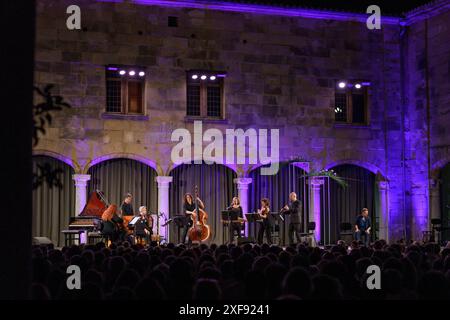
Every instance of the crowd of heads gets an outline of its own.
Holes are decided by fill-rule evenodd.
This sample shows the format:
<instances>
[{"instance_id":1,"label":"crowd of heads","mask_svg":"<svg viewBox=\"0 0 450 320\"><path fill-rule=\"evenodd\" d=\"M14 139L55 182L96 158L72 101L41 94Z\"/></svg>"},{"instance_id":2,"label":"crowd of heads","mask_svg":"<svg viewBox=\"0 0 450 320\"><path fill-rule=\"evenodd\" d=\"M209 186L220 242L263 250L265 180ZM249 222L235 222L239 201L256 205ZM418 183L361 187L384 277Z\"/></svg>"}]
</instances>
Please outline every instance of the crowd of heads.
<instances>
[{"instance_id":1,"label":"crowd of heads","mask_svg":"<svg viewBox=\"0 0 450 320\"><path fill-rule=\"evenodd\" d=\"M400 243L388 245L380 239L367 248L354 241L348 246L342 240L336 245L327 248L311 247L305 244L287 247L246 244L240 246L230 245L201 244L190 246L169 244L161 246L154 245L147 247L126 242L113 244L108 247L103 243L66 247L57 250L51 246L37 246L33 247L31 299L90 299L213 300L309 300L326 299L330 300L405 299L450 299L450 246L443 248L434 243L422 244L414 243L406 245ZM66 271L69 265L79 266L81 273L81 290L68 290L66 283L68 275ZM366 272L370 265L379 266L381 273L381 290L370 290L366 283L371 274Z\"/></svg>"}]
</instances>

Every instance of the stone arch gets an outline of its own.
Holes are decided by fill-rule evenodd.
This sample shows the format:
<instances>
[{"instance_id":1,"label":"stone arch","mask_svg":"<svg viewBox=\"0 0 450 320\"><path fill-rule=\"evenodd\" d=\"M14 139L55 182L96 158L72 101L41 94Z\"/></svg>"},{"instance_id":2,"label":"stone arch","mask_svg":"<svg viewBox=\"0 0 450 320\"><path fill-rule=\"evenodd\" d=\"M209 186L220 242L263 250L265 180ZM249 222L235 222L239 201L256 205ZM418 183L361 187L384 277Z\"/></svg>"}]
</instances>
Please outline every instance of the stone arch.
<instances>
[{"instance_id":1,"label":"stone arch","mask_svg":"<svg viewBox=\"0 0 450 320\"><path fill-rule=\"evenodd\" d=\"M86 172L92 167L102 162L115 159L123 159L123 158L137 161L147 165L155 170L157 173L162 175L161 168L156 162L151 159L144 157L140 155L127 153L111 153L113 154L108 154L97 157L90 161L86 166L83 171Z\"/></svg>"},{"instance_id":2,"label":"stone arch","mask_svg":"<svg viewBox=\"0 0 450 320\"><path fill-rule=\"evenodd\" d=\"M431 168L431 177L434 179L438 179L440 175L442 169L444 169L449 163L450 165L450 155L449 157L445 157L442 159L434 162L434 163Z\"/></svg>"},{"instance_id":3,"label":"stone arch","mask_svg":"<svg viewBox=\"0 0 450 320\"><path fill-rule=\"evenodd\" d=\"M172 165L169 170L168 169L167 175L172 175L170 174L174 171L173 170L182 165L185 165L196 164L193 162L197 160L193 158L192 162L190 161L185 162L176 164L172 164ZM237 166L232 164L226 164L216 163L214 164L221 165L222 165L230 169L237 174L238 174ZM200 164L203 165L207 165L204 163Z\"/></svg>"},{"instance_id":4,"label":"stone arch","mask_svg":"<svg viewBox=\"0 0 450 320\"><path fill-rule=\"evenodd\" d=\"M353 165L358 166L364 168L373 173L376 175L381 176L381 180L384 181L388 181L387 177L384 171L382 170L377 166L368 162L359 160L339 160L327 164L324 168L324 169L328 170L333 168L334 167L347 164L349 165Z\"/></svg>"}]
</instances>

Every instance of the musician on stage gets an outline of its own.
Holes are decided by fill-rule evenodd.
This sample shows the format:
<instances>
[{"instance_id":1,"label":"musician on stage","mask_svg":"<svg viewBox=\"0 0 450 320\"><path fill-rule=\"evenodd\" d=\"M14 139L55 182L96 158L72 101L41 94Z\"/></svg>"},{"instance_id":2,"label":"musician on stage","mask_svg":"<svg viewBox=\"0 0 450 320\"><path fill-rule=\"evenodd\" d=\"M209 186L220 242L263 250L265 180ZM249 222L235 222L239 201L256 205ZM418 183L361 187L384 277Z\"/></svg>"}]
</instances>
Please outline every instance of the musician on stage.
<instances>
[{"instance_id":1,"label":"musician on stage","mask_svg":"<svg viewBox=\"0 0 450 320\"><path fill-rule=\"evenodd\" d=\"M134 211L131 203L132 201L132 194L128 193L125 198L121 206L121 214L125 216L130 216L134 215Z\"/></svg>"},{"instance_id":2,"label":"musician on stage","mask_svg":"<svg viewBox=\"0 0 450 320\"><path fill-rule=\"evenodd\" d=\"M183 234L182 243L186 243L186 238L189 230L192 226L192 218L197 214L193 211L197 208L196 207L193 197L190 193L186 193L184 196L183 202L183 206L184 212L186 217L184 225L184 230ZM204 204L201 199L197 197L196 199L198 204L199 209L203 209L205 208Z\"/></svg>"},{"instance_id":3,"label":"musician on stage","mask_svg":"<svg viewBox=\"0 0 450 320\"><path fill-rule=\"evenodd\" d=\"M268 244L272 244L271 233L271 229L272 227L270 217L270 212L269 201L266 197L261 200L261 209L258 210L258 212L262 218L262 220L260 228L258 232L258 243L261 244L263 243L263 237L264 233L266 234L267 242Z\"/></svg>"},{"instance_id":4,"label":"musician on stage","mask_svg":"<svg viewBox=\"0 0 450 320\"><path fill-rule=\"evenodd\" d=\"M151 218L147 214L147 209L144 205L139 208L139 220L135 223L134 230L134 235L138 243L144 241L147 245L148 243L149 245L152 232L153 222Z\"/></svg>"},{"instance_id":5,"label":"musician on stage","mask_svg":"<svg viewBox=\"0 0 450 320\"><path fill-rule=\"evenodd\" d=\"M234 233L236 230L238 238L241 238L241 233L242 223L237 221L239 218L243 219L243 211L241 206L240 205L240 201L238 197L233 197L232 203L230 207L227 208L228 211L234 211L231 215L234 222L231 222L230 231L230 243L234 243Z\"/></svg>"},{"instance_id":6,"label":"musician on stage","mask_svg":"<svg viewBox=\"0 0 450 320\"><path fill-rule=\"evenodd\" d=\"M103 236L108 240L112 242L116 242L121 236L119 225L124 221L116 214L117 206L115 205L111 205L103 212L102 217L102 226L101 231ZM119 239L122 240L124 239Z\"/></svg>"},{"instance_id":7,"label":"musician on stage","mask_svg":"<svg viewBox=\"0 0 450 320\"><path fill-rule=\"evenodd\" d=\"M289 205L286 205L283 209L284 213L290 215L290 220L288 228L289 242L290 246L294 244L294 233L298 242L301 242L301 234L302 212L302 206L301 201L297 199L297 195L294 191L289 194Z\"/></svg>"},{"instance_id":8,"label":"musician on stage","mask_svg":"<svg viewBox=\"0 0 450 320\"><path fill-rule=\"evenodd\" d=\"M370 242L371 220L369 216L369 213L367 208L363 208L360 215L357 218L355 224L355 237L357 241L362 240L365 246L368 246Z\"/></svg>"}]
</instances>

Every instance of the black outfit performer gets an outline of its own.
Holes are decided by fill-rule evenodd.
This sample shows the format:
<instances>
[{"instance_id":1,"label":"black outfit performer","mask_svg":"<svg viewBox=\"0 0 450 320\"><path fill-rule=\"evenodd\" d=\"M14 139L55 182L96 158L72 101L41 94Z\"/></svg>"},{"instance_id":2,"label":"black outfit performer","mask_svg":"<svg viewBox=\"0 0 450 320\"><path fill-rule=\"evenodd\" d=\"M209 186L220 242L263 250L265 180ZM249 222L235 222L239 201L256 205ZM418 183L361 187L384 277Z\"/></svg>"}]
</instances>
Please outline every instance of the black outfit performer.
<instances>
[{"instance_id":1,"label":"black outfit performer","mask_svg":"<svg viewBox=\"0 0 450 320\"><path fill-rule=\"evenodd\" d=\"M113 219L106 221L102 221L102 227L101 232L103 236L112 242L113 242L117 241L118 237L117 226L115 222L113 221L114 217Z\"/></svg>"},{"instance_id":2,"label":"black outfit performer","mask_svg":"<svg viewBox=\"0 0 450 320\"><path fill-rule=\"evenodd\" d=\"M272 224L270 214L270 210L268 207L264 208L264 212L261 212L261 215L265 215L265 218L263 218L261 224L260 228L258 232L258 243L261 244L263 243L263 238L264 232L266 235L267 241L271 246L272 242L271 235Z\"/></svg>"},{"instance_id":3,"label":"black outfit performer","mask_svg":"<svg viewBox=\"0 0 450 320\"><path fill-rule=\"evenodd\" d=\"M192 212L193 211L196 209L195 203L193 201L190 205L187 201L184 204L183 209L185 213L184 230L183 234L182 243L185 243L186 239L186 237L190 228L192 227L193 223L192 218L191 220L191 215L186 214L186 211Z\"/></svg>"},{"instance_id":4,"label":"black outfit performer","mask_svg":"<svg viewBox=\"0 0 450 320\"><path fill-rule=\"evenodd\" d=\"M134 226L134 234L137 239L145 239L145 243L150 243L150 239L152 232L152 226L150 226L147 218L141 216ZM147 235L146 229L149 233Z\"/></svg>"},{"instance_id":5,"label":"black outfit performer","mask_svg":"<svg viewBox=\"0 0 450 320\"><path fill-rule=\"evenodd\" d=\"M131 203L129 203L123 202L121 206L122 215L128 216L133 215L134 215L134 211Z\"/></svg>"},{"instance_id":6,"label":"black outfit performer","mask_svg":"<svg viewBox=\"0 0 450 320\"><path fill-rule=\"evenodd\" d=\"M242 224L241 222L229 222L231 223L230 230L230 242L231 244L234 240L234 233L236 230L238 238L241 238L241 234ZM238 207L234 207L232 206L227 208L228 211L231 211L230 216L232 221L234 220L238 220L238 218L243 218L243 211L241 206L239 205Z\"/></svg>"},{"instance_id":7,"label":"black outfit performer","mask_svg":"<svg viewBox=\"0 0 450 320\"><path fill-rule=\"evenodd\" d=\"M294 232L298 243L299 242L300 242L301 237L302 215L302 205L300 201L296 199L288 204L289 209L284 213L290 215L290 220L288 228L289 239L289 243L290 245L294 244Z\"/></svg>"}]
</instances>

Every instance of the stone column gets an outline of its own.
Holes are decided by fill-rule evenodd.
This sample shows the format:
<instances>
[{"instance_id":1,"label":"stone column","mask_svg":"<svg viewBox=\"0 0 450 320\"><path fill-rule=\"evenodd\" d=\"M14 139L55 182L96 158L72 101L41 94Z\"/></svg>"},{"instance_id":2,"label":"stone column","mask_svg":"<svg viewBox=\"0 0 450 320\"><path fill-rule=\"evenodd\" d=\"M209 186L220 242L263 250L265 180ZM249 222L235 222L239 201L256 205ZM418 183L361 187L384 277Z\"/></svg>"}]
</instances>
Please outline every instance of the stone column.
<instances>
[{"instance_id":1,"label":"stone column","mask_svg":"<svg viewBox=\"0 0 450 320\"><path fill-rule=\"evenodd\" d=\"M71 176L73 177L72 178L75 182L76 200L75 198L75 211L76 215L79 215L83 209L86 204L87 200L87 183L90 179L91 176L87 174L75 174Z\"/></svg>"},{"instance_id":2,"label":"stone column","mask_svg":"<svg viewBox=\"0 0 450 320\"><path fill-rule=\"evenodd\" d=\"M312 177L309 182L311 187L310 200L309 217L309 221L312 222L314 221L316 225L315 232L315 238L318 243L321 239L321 186L324 185L324 179L321 177Z\"/></svg>"},{"instance_id":3,"label":"stone column","mask_svg":"<svg viewBox=\"0 0 450 320\"><path fill-rule=\"evenodd\" d=\"M169 232L169 228L161 227L169 217L169 185L173 180L173 176L157 176L156 181L158 184L158 214L162 212L163 216L159 218L160 230L160 234L168 243Z\"/></svg>"},{"instance_id":4,"label":"stone column","mask_svg":"<svg viewBox=\"0 0 450 320\"><path fill-rule=\"evenodd\" d=\"M437 179L431 179L430 184L430 192L429 190L430 198L430 225L431 223L431 219L437 218L441 219L441 215L440 194L440 187L439 183Z\"/></svg>"},{"instance_id":5,"label":"stone column","mask_svg":"<svg viewBox=\"0 0 450 320\"><path fill-rule=\"evenodd\" d=\"M387 242L389 242L389 208L388 201L389 183L386 181L376 181L377 185L379 194L379 206L378 210L379 222L379 239L383 239Z\"/></svg>"},{"instance_id":6,"label":"stone column","mask_svg":"<svg viewBox=\"0 0 450 320\"><path fill-rule=\"evenodd\" d=\"M84 208L86 204L87 200L87 182L90 180L91 176L87 174L75 174L71 176L75 182L75 190L76 194L75 203L75 211L76 215L79 215ZM80 235L80 243L87 243L87 232L88 231L84 232Z\"/></svg>"},{"instance_id":7,"label":"stone column","mask_svg":"<svg viewBox=\"0 0 450 320\"><path fill-rule=\"evenodd\" d=\"M252 178L237 178L233 180L235 181L234 182L237 186L238 192L238 196L240 200L240 204L242 208L244 217L247 212L248 214L248 185L252 182ZM248 229L249 227L247 222L245 225L245 236L248 236L249 232Z\"/></svg>"}]
</instances>

